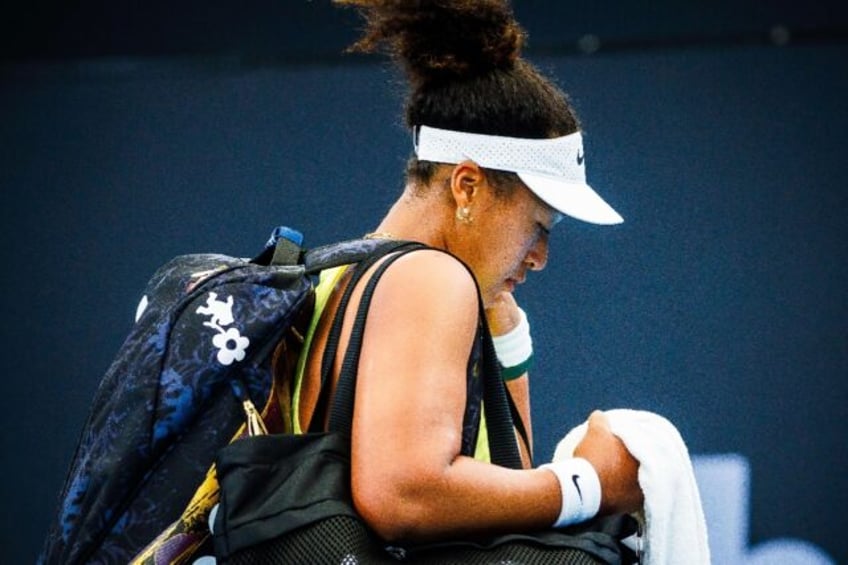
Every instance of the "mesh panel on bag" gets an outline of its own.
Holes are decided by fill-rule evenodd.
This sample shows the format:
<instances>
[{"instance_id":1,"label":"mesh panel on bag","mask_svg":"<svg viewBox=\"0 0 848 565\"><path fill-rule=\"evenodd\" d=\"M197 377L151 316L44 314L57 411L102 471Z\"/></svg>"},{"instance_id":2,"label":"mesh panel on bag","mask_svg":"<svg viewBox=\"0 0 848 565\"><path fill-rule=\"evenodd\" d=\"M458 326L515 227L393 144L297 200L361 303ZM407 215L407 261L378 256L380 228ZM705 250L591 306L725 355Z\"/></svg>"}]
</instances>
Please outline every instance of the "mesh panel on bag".
<instances>
[{"instance_id":1,"label":"mesh panel on bag","mask_svg":"<svg viewBox=\"0 0 848 565\"><path fill-rule=\"evenodd\" d=\"M411 561L416 564L427 565L596 565L602 563L583 551L575 549L543 549L535 545L515 542L485 551L469 549L452 550L449 558L442 556L435 557L421 556Z\"/></svg>"},{"instance_id":2,"label":"mesh panel on bag","mask_svg":"<svg viewBox=\"0 0 848 565\"><path fill-rule=\"evenodd\" d=\"M405 562L420 565L594 565L602 563L583 551L568 549L542 549L532 544L513 543L485 551L459 548L451 549L449 558L440 551L438 555L422 553L399 560L381 550L360 521L346 516L336 516L256 546L243 550L232 556L227 562L232 565L358 565L387 564Z\"/></svg>"},{"instance_id":3,"label":"mesh panel on bag","mask_svg":"<svg viewBox=\"0 0 848 565\"><path fill-rule=\"evenodd\" d=\"M232 565L326 565L351 565L377 563L391 563L395 561L380 549L378 544L373 541L360 521L348 516L335 516L308 527L302 528L291 533L243 550L232 556L227 562Z\"/></svg>"}]
</instances>

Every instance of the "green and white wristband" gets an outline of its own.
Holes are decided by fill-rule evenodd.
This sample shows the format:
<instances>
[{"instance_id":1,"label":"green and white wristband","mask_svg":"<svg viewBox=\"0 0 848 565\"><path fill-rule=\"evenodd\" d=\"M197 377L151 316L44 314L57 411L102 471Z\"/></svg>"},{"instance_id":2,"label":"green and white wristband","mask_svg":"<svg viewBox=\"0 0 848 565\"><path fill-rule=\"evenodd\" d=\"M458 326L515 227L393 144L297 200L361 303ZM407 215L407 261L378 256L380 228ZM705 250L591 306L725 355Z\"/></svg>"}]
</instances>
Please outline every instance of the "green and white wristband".
<instances>
[{"instance_id":1,"label":"green and white wristband","mask_svg":"<svg viewBox=\"0 0 848 565\"><path fill-rule=\"evenodd\" d=\"M601 487L599 477L593 466L584 458L574 457L542 465L538 468L549 470L554 473L559 481L562 499L560 514L553 526L559 528L586 521L596 516L600 508L601 500Z\"/></svg>"},{"instance_id":2,"label":"green and white wristband","mask_svg":"<svg viewBox=\"0 0 848 565\"><path fill-rule=\"evenodd\" d=\"M526 313L519 307L520 319L519 324L508 333L500 336L493 336L494 348L501 366L501 372L503 380L507 381L515 379L527 372L532 365L533 357L532 339L530 333L530 329Z\"/></svg>"}]
</instances>

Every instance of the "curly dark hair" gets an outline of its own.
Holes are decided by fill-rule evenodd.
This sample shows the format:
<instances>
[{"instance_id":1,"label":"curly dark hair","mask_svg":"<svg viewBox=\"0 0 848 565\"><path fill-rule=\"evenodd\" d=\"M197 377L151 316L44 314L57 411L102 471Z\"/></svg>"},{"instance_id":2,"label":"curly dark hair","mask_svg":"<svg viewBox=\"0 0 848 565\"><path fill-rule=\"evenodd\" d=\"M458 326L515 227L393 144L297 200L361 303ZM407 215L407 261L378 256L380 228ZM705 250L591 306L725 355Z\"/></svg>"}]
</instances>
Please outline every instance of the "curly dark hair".
<instances>
[{"instance_id":1,"label":"curly dark hair","mask_svg":"<svg viewBox=\"0 0 848 565\"><path fill-rule=\"evenodd\" d=\"M515 19L509 3L504 0L333 0L338 4L358 8L365 21L364 35L348 49L363 52L386 51L405 71L411 87L405 106L406 124L412 128L421 125L466 132L529 138L548 138L570 134L579 129L579 123L565 93L520 55L526 34ZM432 175L433 165L412 158L407 173L415 179L426 182ZM510 172L495 175L514 181L518 178Z\"/></svg>"}]
</instances>

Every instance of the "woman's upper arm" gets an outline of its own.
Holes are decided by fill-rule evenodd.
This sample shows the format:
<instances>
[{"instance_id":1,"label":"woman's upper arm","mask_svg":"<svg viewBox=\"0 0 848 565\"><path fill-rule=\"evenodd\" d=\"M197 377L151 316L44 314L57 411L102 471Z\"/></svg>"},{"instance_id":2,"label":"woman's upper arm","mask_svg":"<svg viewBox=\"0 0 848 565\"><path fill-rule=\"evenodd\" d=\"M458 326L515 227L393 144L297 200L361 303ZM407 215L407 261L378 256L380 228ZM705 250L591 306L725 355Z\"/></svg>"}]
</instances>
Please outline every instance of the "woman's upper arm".
<instances>
[{"instance_id":1,"label":"woman's upper arm","mask_svg":"<svg viewBox=\"0 0 848 565\"><path fill-rule=\"evenodd\" d=\"M475 283L462 264L444 254L436 252L415 252L397 260L377 286L365 330L359 368L352 434L351 483L354 505L365 520L379 535L390 540L424 540L484 533L537 530L549 526L558 514L561 498L558 480L547 470L516 470L485 463L460 454L467 388L467 364L478 326L479 304Z\"/></svg>"},{"instance_id":2,"label":"woman's upper arm","mask_svg":"<svg viewBox=\"0 0 848 565\"><path fill-rule=\"evenodd\" d=\"M385 273L377 286L367 320L359 366L352 440L352 477L355 500L364 501L364 513L374 497L389 496L397 503L416 498L407 489L413 490L442 474L460 452L463 415L465 411L467 363L478 323L478 301L475 283L467 270L453 258L443 253L429 251L412 253L400 259Z\"/></svg>"}]
</instances>

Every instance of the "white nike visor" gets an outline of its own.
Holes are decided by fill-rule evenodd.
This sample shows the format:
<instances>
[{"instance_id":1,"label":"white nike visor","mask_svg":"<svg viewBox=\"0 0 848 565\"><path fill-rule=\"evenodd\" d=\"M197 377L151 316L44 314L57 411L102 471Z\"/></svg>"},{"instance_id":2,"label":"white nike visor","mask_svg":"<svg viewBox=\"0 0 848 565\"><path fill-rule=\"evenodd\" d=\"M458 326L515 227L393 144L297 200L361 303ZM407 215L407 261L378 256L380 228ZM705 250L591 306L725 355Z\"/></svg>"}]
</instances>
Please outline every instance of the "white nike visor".
<instances>
[{"instance_id":1,"label":"white nike visor","mask_svg":"<svg viewBox=\"0 0 848 565\"><path fill-rule=\"evenodd\" d=\"M543 139L519 138L462 132L419 125L415 133L415 154L419 160L453 164L469 159L484 168L516 173L534 194L557 211L579 220L595 224L610 225L622 223L624 219L587 184L582 136L579 131L562 137Z\"/></svg>"}]
</instances>

